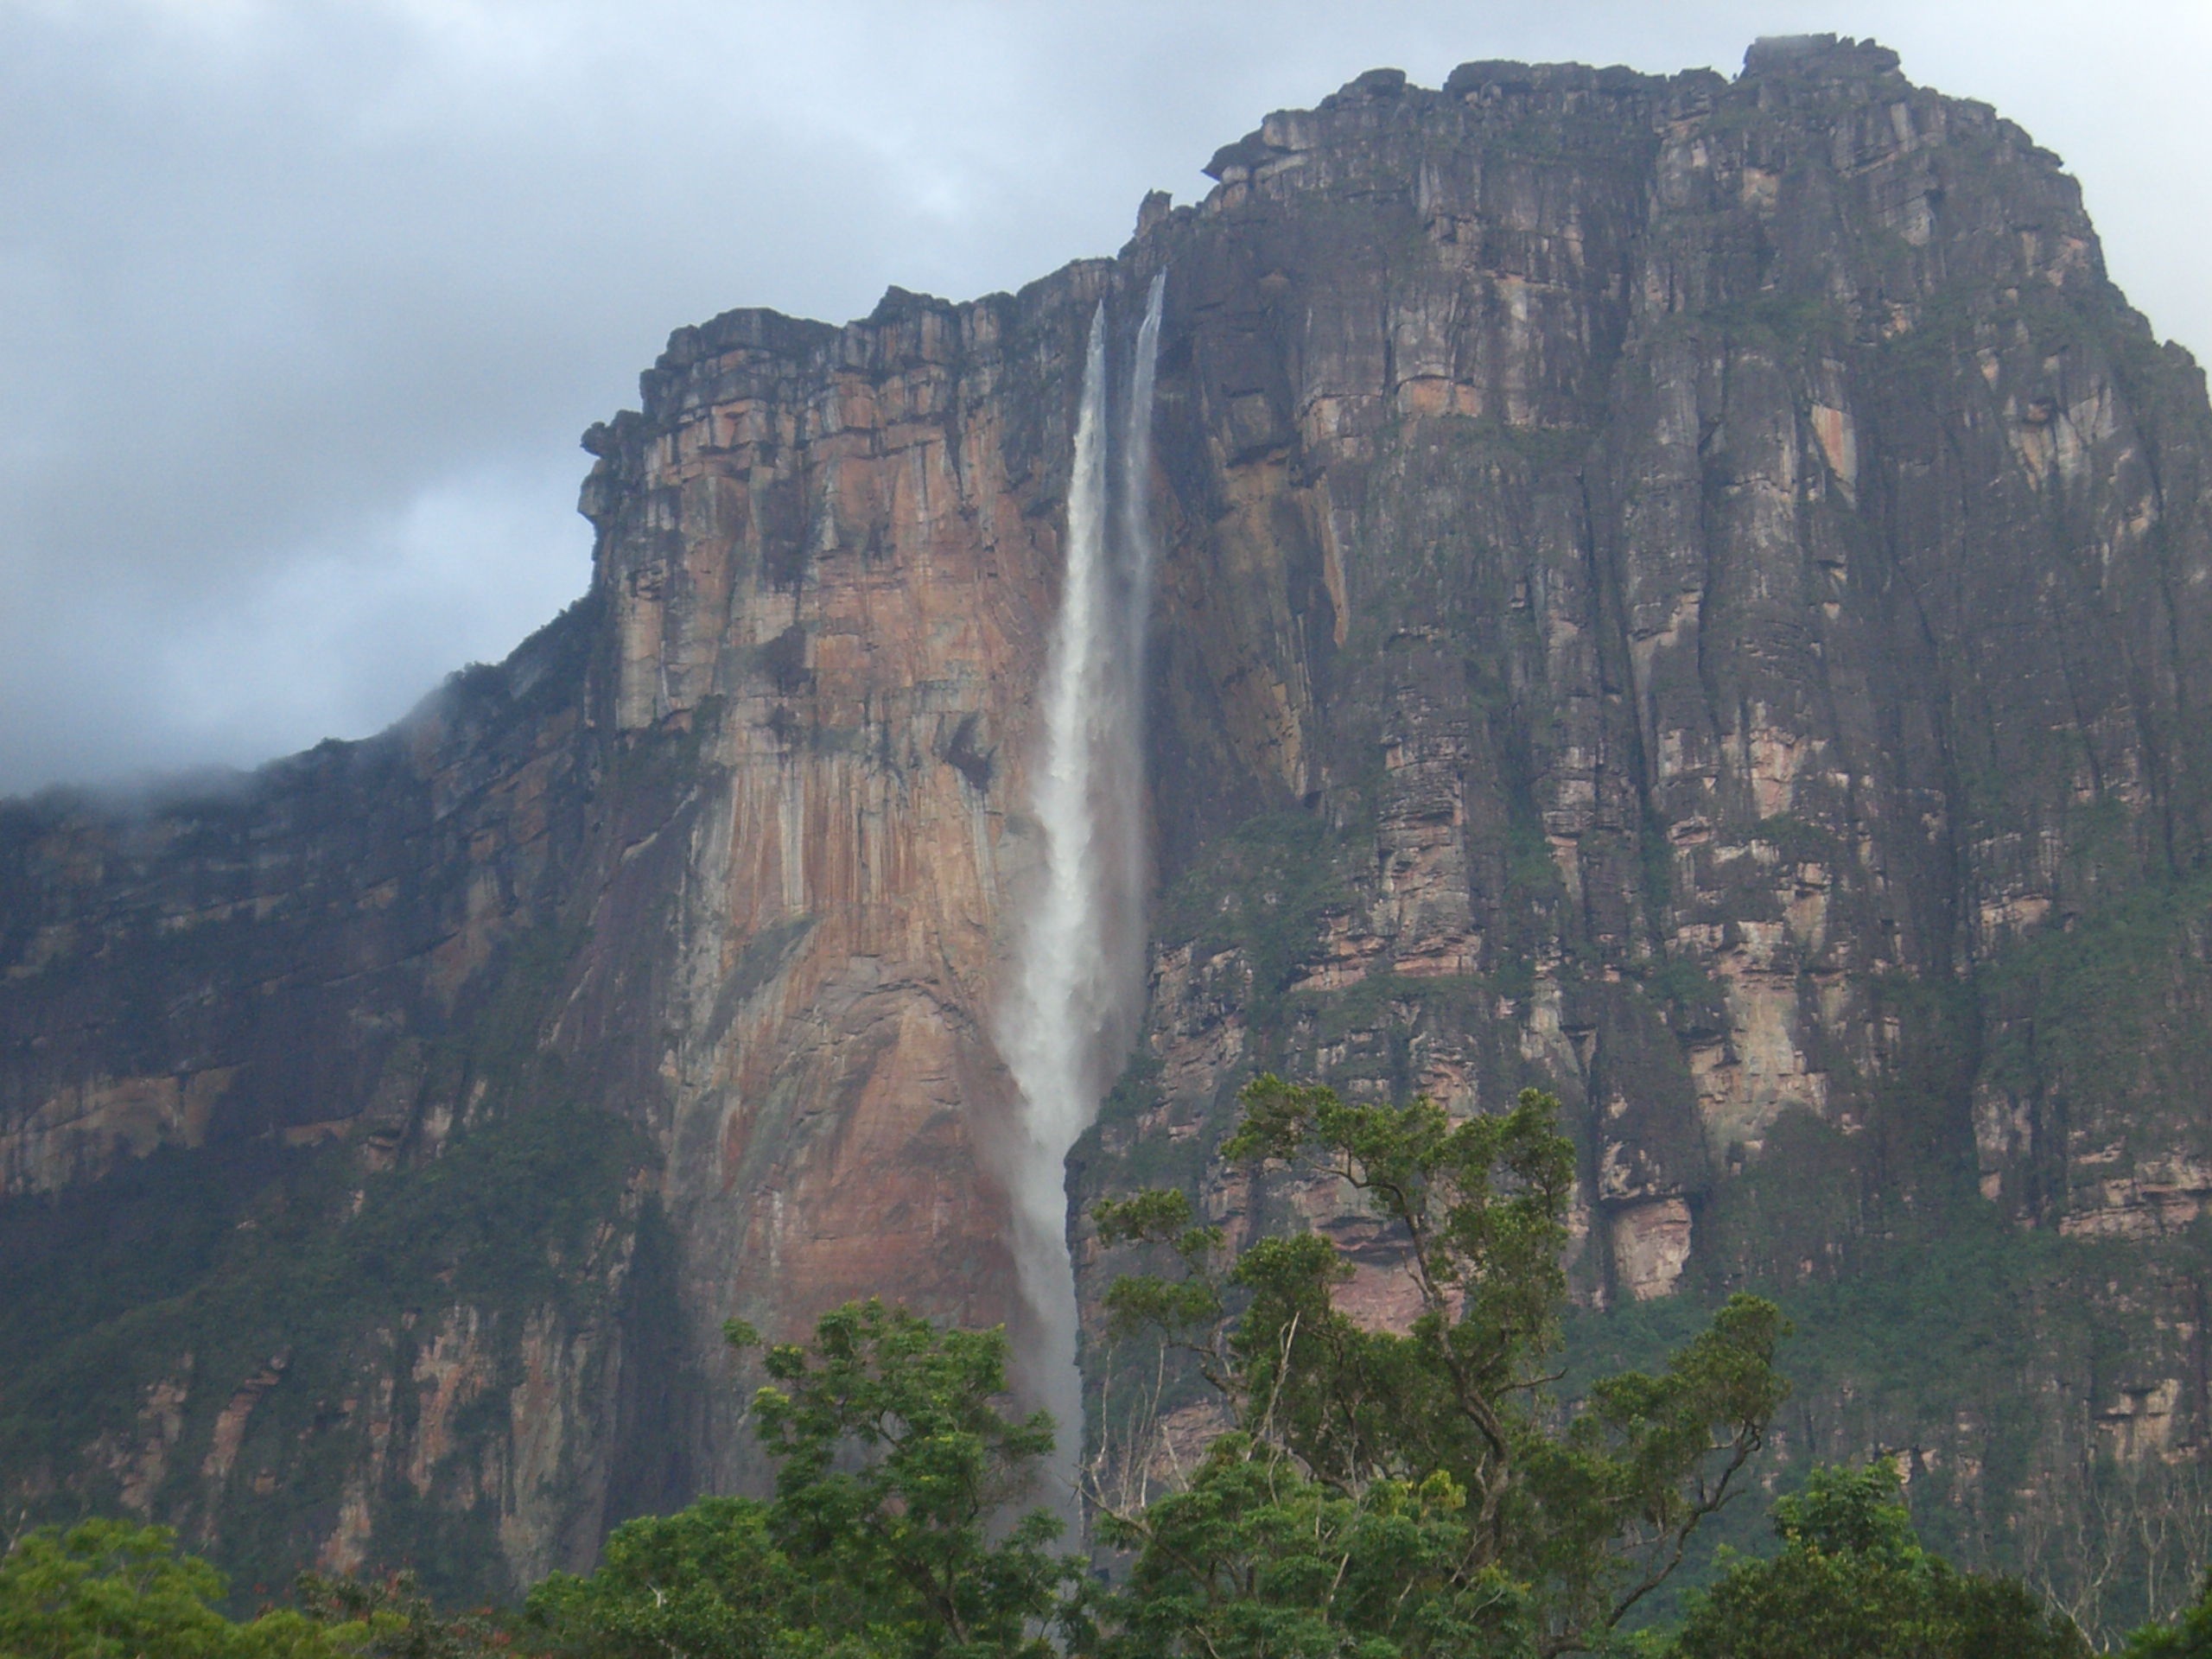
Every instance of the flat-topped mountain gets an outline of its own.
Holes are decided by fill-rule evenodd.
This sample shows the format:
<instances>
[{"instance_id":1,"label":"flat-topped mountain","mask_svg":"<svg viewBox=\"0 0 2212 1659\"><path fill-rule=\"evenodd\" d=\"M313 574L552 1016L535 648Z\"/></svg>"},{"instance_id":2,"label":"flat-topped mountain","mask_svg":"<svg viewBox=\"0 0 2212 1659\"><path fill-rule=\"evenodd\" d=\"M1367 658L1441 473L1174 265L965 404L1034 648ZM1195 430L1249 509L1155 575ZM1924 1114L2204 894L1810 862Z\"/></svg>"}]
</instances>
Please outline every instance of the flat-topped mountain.
<instances>
[{"instance_id":1,"label":"flat-topped mountain","mask_svg":"<svg viewBox=\"0 0 2212 1659\"><path fill-rule=\"evenodd\" d=\"M1240 1084L1261 1069L1481 1112L1535 1084L1566 1101L1579 1149L1576 1342L1632 1345L1730 1287L1778 1294L1801 1326L1777 1459L1895 1454L1933 1537L2069 1586L2139 1571L2093 1560L2115 1497L2184 1526L2211 1422L2203 1328L2212 1128L2200 1057L2212 1051L2212 417L2201 370L2126 305L2060 162L1986 106L1913 86L1882 48L1821 36L1756 45L1738 78L1479 62L1428 91L1380 69L1219 150L1198 204L1148 197L1122 252L963 306L898 291L843 328L742 309L674 334L632 410L588 432L592 590L502 665L467 670L390 733L276 762L229 794L118 810L59 793L0 808L0 1249L12 1363L0 1384L0 1490L35 1516L120 1505L164 1520L247 1576L411 1557L457 1593L585 1562L613 1520L753 1476L724 1319L789 1335L855 1294L1033 1332L1013 1226L1025 1099L1004 1051L1025 924L1053 852L1039 817L1045 685L1065 599L1087 391L1123 416L1112 555L1141 607L1140 822L1146 911L1134 1036L1066 1176L1087 1377L1108 1364L1096 1310L1109 1273L1079 1211L1094 1196L1180 1182L1236 1236L1298 1221L1363 1235L1349 1194L1251 1182L1217 1158ZM1389 1261L1354 1287L1376 1319L1402 1304Z\"/></svg>"}]
</instances>

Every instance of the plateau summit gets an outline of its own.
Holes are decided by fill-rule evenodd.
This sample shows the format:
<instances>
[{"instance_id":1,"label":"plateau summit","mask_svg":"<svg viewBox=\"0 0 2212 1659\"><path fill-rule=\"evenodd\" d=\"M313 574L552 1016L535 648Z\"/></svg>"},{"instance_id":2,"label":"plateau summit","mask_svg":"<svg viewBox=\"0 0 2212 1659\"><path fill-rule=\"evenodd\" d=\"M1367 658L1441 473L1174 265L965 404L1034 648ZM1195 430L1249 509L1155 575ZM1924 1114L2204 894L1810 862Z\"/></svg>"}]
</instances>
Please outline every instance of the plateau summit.
<instances>
[{"instance_id":1,"label":"plateau summit","mask_svg":"<svg viewBox=\"0 0 2212 1659\"><path fill-rule=\"evenodd\" d=\"M1433 91L1379 69L1220 149L1202 202L1148 197L1122 251L963 305L897 290L843 327L741 309L674 333L632 410L588 432L591 589L502 664L467 668L391 731L273 763L238 791L119 807L59 791L0 806L0 1242L10 1364L0 1380L0 1495L36 1519L116 1506L165 1522L244 1577L413 1558L458 1596L588 1564L613 1522L760 1479L728 1319L785 1338L854 1296L1014 1332L1028 1390L1073 1428L1113 1372L1092 1200L1170 1185L1236 1241L1298 1222L1362 1250L1373 1222L1338 1185L1255 1177L1217 1154L1257 1071L1483 1114L1536 1086L1565 1101L1575 1143L1574 1343L1632 1346L1738 1287L1777 1296L1800 1330L1774 1459L1891 1458L1931 1537L2062 1586L2139 1577L2206 1546L2212 1112L2212 417L2202 369L2126 304L2060 162L1990 108L1912 86L1884 48L1825 36L1758 42L1738 77L1474 61ZM1378 1243L1344 1296L1367 1319L1410 1315L1404 1275Z\"/></svg>"}]
</instances>

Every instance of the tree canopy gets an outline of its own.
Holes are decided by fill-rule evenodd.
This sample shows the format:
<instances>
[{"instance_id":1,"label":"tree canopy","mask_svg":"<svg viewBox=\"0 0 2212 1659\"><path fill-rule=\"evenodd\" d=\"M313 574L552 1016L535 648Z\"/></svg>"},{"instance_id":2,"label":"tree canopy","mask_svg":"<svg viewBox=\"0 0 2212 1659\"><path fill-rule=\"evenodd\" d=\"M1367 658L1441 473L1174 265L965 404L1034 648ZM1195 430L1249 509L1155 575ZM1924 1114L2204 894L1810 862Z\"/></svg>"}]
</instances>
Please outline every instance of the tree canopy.
<instances>
[{"instance_id":1,"label":"tree canopy","mask_svg":"<svg viewBox=\"0 0 2212 1659\"><path fill-rule=\"evenodd\" d=\"M1179 1192L1147 1192L1096 1207L1102 1243L1152 1253L1154 1268L1117 1279L1107 1301L1113 1326L1180 1357L1219 1402L1210 1439L1155 1495L1093 1483L1095 1563L1063 1549L1060 1522L1034 1503L1055 1426L1009 1397L1006 1332L953 1330L872 1300L825 1314L809 1343L766 1346L751 1420L778 1476L770 1498L716 1497L618 1527L590 1574L553 1573L518 1608L458 1618L435 1610L410 1579L301 1578L295 1608L229 1618L223 1577L160 1528L101 1519L25 1534L0 1559L0 1654L36 1659L461 1659L503 1652L563 1659L1540 1659L1577 1651L1694 1659L2076 1659L2090 1651L2080 1631L2012 1579L1959 1572L1922 1547L1888 1465L1820 1469L1773 1504L1774 1555L1732 1560L1676 1630L1631 1629L1710 1516L1739 1496L1785 1387L1772 1362L1783 1321L1769 1303L1736 1296L1656 1372L1624 1372L1564 1392L1556 1373L1573 1159L1550 1096L1529 1090L1506 1113L1456 1120L1430 1102L1349 1105L1328 1090L1260 1077L1225 1152L1264 1175L1357 1195L1411 1294L1411 1320L1363 1318L1340 1299L1355 1270L1334 1234L1308 1226L1233 1249ZM2126 1659L2212 1659L2212 1582L2175 1624L2136 1631ZM732 1325L734 1346L761 1349L755 1332Z\"/></svg>"},{"instance_id":2,"label":"tree canopy","mask_svg":"<svg viewBox=\"0 0 2212 1659\"><path fill-rule=\"evenodd\" d=\"M821 1319L812 1344L771 1346L764 1362L773 1382L756 1395L752 1418L779 1474L773 1499L709 1498L676 1516L632 1521L611 1535L601 1567L586 1578L556 1573L530 1596L530 1612L562 1652L610 1659L688 1654L788 1659L1045 1659L1054 1651L1045 1636L1075 1603L1081 1564L1052 1549L1062 1523L1042 1510L1010 1518L1054 1442L1050 1415L1006 1410L1007 1344L1003 1331L950 1331L875 1300L842 1306ZM737 1347L758 1345L751 1328L734 1324L728 1334Z\"/></svg>"},{"instance_id":3,"label":"tree canopy","mask_svg":"<svg viewBox=\"0 0 2212 1659\"><path fill-rule=\"evenodd\" d=\"M1427 1098L1400 1105L1344 1103L1332 1090L1262 1076L1243 1091L1244 1116L1224 1155L1344 1185L1363 1199L1394 1241L1419 1303L1408 1329L1370 1328L1337 1302L1353 1269L1331 1237L1314 1230L1261 1239L1230 1258L1221 1228L1196 1224L1185 1195L1160 1190L1094 1208L1102 1242L1164 1247L1175 1268L1117 1281L1108 1303L1121 1332L1148 1329L1187 1356L1224 1400L1235 1427L1215 1440L1184 1490L1101 1516L1099 1536L1135 1554L1127 1589L1109 1599L1104 1650L1118 1654L1295 1655L1559 1654L1592 1647L1679 1565L1699 1524L1730 1499L1785 1389L1771 1362L1782 1321L1770 1303L1737 1296L1659 1374L1611 1376L1572 1402L1553 1397L1544 1365L1558 1346L1573 1156L1552 1096L1529 1090L1509 1112L1456 1120Z\"/></svg>"},{"instance_id":4,"label":"tree canopy","mask_svg":"<svg viewBox=\"0 0 2212 1659\"><path fill-rule=\"evenodd\" d=\"M1680 1659L2085 1659L2091 1649L2077 1628L2044 1606L2017 1580L1960 1573L1921 1547L1890 1466L1878 1462L1858 1470L1815 1468L1801 1492L1776 1501L1773 1528L1783 1548L1770 1560L1738 1563L1694 1609L1670 1651Z\"/></svg>"}]
</instances>

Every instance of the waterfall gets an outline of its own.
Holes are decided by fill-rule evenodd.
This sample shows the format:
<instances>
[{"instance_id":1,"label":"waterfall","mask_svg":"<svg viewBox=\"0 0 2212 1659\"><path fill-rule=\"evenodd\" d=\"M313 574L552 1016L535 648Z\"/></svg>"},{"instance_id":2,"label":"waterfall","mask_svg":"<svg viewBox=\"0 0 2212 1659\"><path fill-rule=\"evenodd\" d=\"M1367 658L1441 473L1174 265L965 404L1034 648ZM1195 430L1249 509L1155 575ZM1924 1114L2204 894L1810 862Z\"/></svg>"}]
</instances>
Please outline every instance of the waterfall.
<instances>
[{"instance_id":1,"label":"waterfall","mask_svg":"<svg viewBox=\"0 0 2212 1659\"><path fill-rule=\"evenodd\" d=\"M1031 1319L1022 1370L1061 1427L1056 1474L1072 1482L1082 1446L1082 1395L1077 1365L1077 1315L1067 1236L1065 1160L1124 1059L1141 1009L1147 863L1142 789L1142 659L1155 552L1146 508L1154 375L1165 278L1154 277L1137 342L1116 468L1109 465L1107 315L1103 302L1090 321L1069 488L1064 583L1040 688L1041 731L1032 769L1032 808L1043 840L1041 879L1018 932L1014 976L1000 1018L1000 1046L1020 1094L1020 1133L1011 1153L1014 1247L1021 1296ZM1119 516L1110 514L1109 493L1119 493Z\"/></svg>"},{"instance_id":2,"label":"waterfall","mask_svg":"<svg viewBox=\"0 0 2212 1659\"><path fill-rule=\"evenodd\" d=\"M1109 795L1122 821L1118 825L1119 880L1127 938L1122 944L1134 995L1141 997L1146 942L1142 908L1151 874L1144 810L1144 745L1148 629L1157 550L1149 511L1149 486L1153 455L1151 426L1166 272L1153 276L1136 343L1121 457L1120 523L1126 585L1122 596L1121 684L1113 760L1118 764Z\"/></svg>"}]
</instances>

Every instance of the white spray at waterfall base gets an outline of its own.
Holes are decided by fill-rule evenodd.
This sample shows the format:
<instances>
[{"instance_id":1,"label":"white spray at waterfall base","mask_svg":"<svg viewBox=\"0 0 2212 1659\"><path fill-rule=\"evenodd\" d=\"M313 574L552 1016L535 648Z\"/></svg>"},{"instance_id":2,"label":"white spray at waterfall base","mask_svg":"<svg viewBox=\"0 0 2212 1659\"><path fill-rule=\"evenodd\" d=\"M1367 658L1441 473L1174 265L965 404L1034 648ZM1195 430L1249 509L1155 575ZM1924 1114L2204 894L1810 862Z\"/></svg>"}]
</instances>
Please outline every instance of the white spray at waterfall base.
<instances>
[{"instance_id":1,"label":"white spray at waterfall base","mask_svg":"<svg viewBox=\"0 0 2212 1659\"><path fill-rule=\"evenodd\" d=\"M1155 553L1146 502L1154 368L1165 277L1154 276L1137 340L1116 468L1109 457L1107 316L1102 302L1090 328L1068 500L1065 567L1059 609L1046 656L1038 753L1032 766L1032 806L1042 836L1042 877L1019 926L1014 975L1000 1017L999 1045L1020 1093L1020 1135L1011 1157L1014 1246L1021 1295L1032 1319L1024 1369L1061 1429L1055 1474L1071 1482L1083 1445L1082 1389L1077 1368L1077 1313L1067 1236L1065 1160L1125 1058L1142 1004L1143 902L1149 874L1142 797L1143 663ZM1109 511L1109 484L1119 483L1119 514Z\"/></svg>"}]
</instances>

